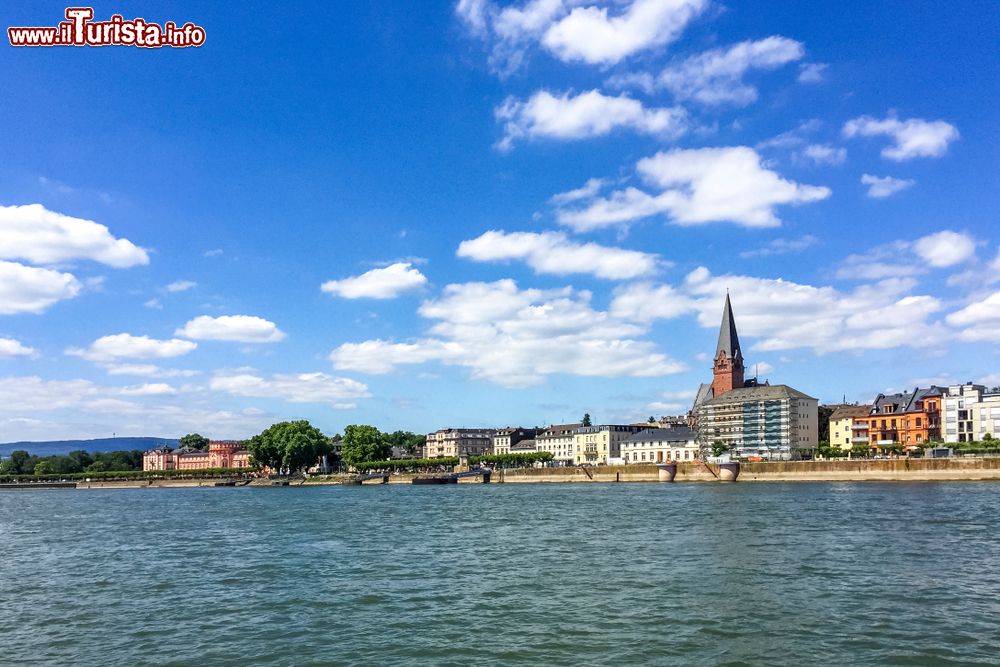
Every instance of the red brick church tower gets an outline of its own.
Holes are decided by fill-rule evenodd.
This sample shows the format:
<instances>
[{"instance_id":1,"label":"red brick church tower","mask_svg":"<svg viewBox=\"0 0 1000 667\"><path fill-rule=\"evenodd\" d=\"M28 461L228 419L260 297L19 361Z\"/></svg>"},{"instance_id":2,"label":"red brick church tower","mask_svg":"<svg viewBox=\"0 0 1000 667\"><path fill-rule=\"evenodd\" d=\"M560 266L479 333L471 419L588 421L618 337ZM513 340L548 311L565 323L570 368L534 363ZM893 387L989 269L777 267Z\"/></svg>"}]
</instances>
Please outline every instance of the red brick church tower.
<instances>
[{"instance_id":1,"label":"red brick church tower","mask_svg":"<svg viewBox=\"0 0 1000 667\"><path fill-rule=\"evenodd\" d=\"M729 295L727 293L716 353L714 360L712 389L714 397L718 397L735 388L741 388L745 386L744 371L744 361L733 316Z\"/></svg>"}]
</instances>

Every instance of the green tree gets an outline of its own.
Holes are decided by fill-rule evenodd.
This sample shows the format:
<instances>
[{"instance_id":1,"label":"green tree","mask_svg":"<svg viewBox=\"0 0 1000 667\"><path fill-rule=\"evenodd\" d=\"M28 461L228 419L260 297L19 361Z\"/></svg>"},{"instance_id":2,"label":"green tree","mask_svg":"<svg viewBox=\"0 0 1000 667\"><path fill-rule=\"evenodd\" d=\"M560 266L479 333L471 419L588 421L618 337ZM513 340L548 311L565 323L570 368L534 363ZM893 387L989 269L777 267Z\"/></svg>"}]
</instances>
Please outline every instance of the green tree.
<instances>
[{"instance_id":1,"label":"green tree","mask_svg":"<svg viewBox=\"0 0 1000 667\"><path fill-rule=\"evenodd\" d=\"M11 453L9 461L11 466L11 472L14 474L34 474L34 468L38 461L37 457L31 456L26 450L16 450Z\"/></svg>"},{"instance_id":2,"label":"green tree","mask_svg":"<svg viewBox=\"0 0 1000 667\"><path fill-rule=\"evenodd\" d=\"M830 424L829 420L834 411L834 407L822 406L818 406L818 425L819 429L818 438L818 442L825 443L829 443L830 441L829 428Z\"/></svg>"},{"instance_id":3,"label":"green tree","mask_svg":"<svg viewBox=\"0 0 1000 667\"><path fill-rule=\"evenodd\" d=\"M70 451L67 457L73 462L74 472L82 472L88 466L93 463L93 458L90 454L83 450Z\"/></svg>"},{"instance_id":4,"label":"green tree","mask_svg":"<svg viewBox=\"0 0 1000 667\"><path fill-rule=\"evenodd\" d=\"M716 440L711 444L711 449L713 456L718 457L724 453L730 450L729 446L721 440Z\"/></svg>"},{"instance_id":5,"label":"green tree","mask_svg":"<svg viewBox=\"0 0 1000 667\"><path fill-rule=\"evenodd\" d=\"M592 426L592 424L591 417L589 413L585 413L582 419L582 426L584 427L588 427Z\"/></svg>"},{"instance_id":6,"label":"green tree","mask_svg":"<svg viewBox=\"0 0 1000 667\"><path fill-rule=\"evenodd\" d=\"M37 476L48 475L53 474L54 472L51 461L48 459L42 459L34 466L33 474Z\"/></svg>"},{"instance_id":7,"label":"green tree","mask_svg":"<svg viewBox=\"0 0 1000 667\"><path fill-rule=\"evenodd\" d=\"M181 447L188 447L194 449L203 451L207 449L209 444L209 439L197 433L192 433L184 436L179 439L179 443Z\"/></svg>"},{"instance_id":8,"label":"green tree","mask_svg":"<svg viewBox=\"0 0 1000 667\"><path fill-rule=\"evenodd\" d=\"M275 424L246 442L245 445L255 462L275 470L287 469L292 472L301 470L315 464L320 457L330 452L330 440L306 420L290 422L283 422Z\"/></svg>"},{"instance_id":9,"label":"green tree","mask_svg":"<svg viewBox=\"0 0 1000 667\"><path fill-rule=\"evenodd\" d=\"M391 453L391 445L385 435L380 432L378 428L368 425L350 425L345 428L341 455L344 462L349 465L367 461L377 461L387 459Z\"/></svg>"}]
</instances>

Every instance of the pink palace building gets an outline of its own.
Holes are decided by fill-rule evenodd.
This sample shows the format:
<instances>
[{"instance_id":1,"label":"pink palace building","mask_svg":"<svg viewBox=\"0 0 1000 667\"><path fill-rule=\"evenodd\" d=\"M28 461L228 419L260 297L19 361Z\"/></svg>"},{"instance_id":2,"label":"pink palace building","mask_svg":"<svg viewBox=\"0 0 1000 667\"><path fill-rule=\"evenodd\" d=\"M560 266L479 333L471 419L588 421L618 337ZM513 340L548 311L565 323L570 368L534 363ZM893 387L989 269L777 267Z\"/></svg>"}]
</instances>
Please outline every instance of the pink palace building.
<instances>
[{"instance_id":1,"label":"pink palace building","mask_svg":"<svg viewBox=\"0 0 1000 667\"><path fill-rule=\"evenodd\" d=\"M240 441L210 441L207 452L188 448L181 448L173 449L165 448L149 450L143 454L143 471L174 470L195 470L215 468L250 468L250 456Z\"/></svg>"}]
</instances>

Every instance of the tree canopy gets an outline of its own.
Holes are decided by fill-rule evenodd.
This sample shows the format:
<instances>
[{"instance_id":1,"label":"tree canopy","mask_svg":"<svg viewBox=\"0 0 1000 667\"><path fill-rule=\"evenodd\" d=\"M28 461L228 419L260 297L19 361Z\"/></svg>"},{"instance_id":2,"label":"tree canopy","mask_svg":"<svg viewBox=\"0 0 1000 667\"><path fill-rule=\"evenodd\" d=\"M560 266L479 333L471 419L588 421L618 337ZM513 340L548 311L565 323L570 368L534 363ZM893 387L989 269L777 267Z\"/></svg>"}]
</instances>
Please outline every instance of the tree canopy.
<instances>
[{"instance_id":1,"label":"tree canopy","mask_svg":"<svg viewBox=\"0 0 1000 667\"><path fill-rule=\"evenodd\" d=\"M197 433L192 433L184 436L179 439L179 443L181 447L187 447L199 450L207 450L209 443L209 439Z\"/></svg>"},{"instance_id":2,"label":"tree canopy","mask_svg":"<svg viewBox=\"0 0 1000 667\"><path fill-rule=\"evenodd\" d=\"M391 453L392 445L389 438L376 427L368 425L348 425L344 431L341 457L347 465L353 465L361 462L378 461L388 459Z\"/></svg>"},{"instance_id":3,"label":"tree canopy","mask_svg":"<svg viewBox=\"0 0 1000 667\"><path fill-rule=\"evenodd\" d=\"M299 471L316 463L319 458L331 451L330 440L306 420L276 423L261 433L253 437L245 443L245 447L257 464L276 470Z\"/></svg>"},{"instance_id":4,"label":"tree canopy","mask_svg":"<svg viewBox=\"0 0 1000 667\"><path fill-rule=\"evenodd\" d=\"M591 417L589 413L585 413L582 419L582 426L587 427L593 426L592 425Z\"/></svg>"}]
</instances>

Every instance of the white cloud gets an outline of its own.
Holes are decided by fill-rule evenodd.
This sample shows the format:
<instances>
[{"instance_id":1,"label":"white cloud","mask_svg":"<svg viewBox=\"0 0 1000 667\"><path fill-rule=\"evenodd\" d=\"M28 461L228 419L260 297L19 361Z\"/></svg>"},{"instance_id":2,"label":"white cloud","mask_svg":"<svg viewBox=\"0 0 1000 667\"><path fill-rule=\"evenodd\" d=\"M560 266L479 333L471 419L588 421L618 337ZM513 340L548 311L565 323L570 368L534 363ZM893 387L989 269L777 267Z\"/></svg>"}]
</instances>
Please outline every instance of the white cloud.
<instances>
[{"instance_id":1,"label":"white cloud","mask_svg":"<svg viewBox=\"0 0 1000 667\"><path fill-rule=\"evenodd\" d=\"M624 128L667 139L677 138L687 130L687 112L681 108L647 108L640 102L625 95L615 97L603 95L596 89L575 95L571 93L555 94L545 90L536 91L526 102L510 97L495 111L497 119L504 123L504 136L497 146L502 150L509 150L517 139L546 138L568 140L604 136L619 128Z\"/></svg>"},{"instance_id":2,"label":"white cloud","mask_svg":"<svg viewBox=\"0 0 1000 667\"><path fill-rule=\"evenodd\" d=\"M401 294L419 289L427 283L427 278L409 262L398 262L382 268L373 269L358 276L337 280L330 280L321 285L321 291L340 297L350 299L366 298L381 299L392 299Z\"/></svg>"},{"instance_id":3,"label":"white cloud","mask_svg":"<svg viewBox=\"0 0 1000 667\"><path fill-rule=\"evenodd\" d=\"M758 248L741 252L740 257L747 259L757 257L764 257L782 255L801 251L814 246L818 243L818 239L814 236L810 235L806 235L798 238L788 239L778 238Z\"/></svg>"},{"instance_id":4,"label":"white cloud","mask_svg":"<svg viewBox=\"0 0 1000 667\"><path fill-rule=\"evenodd\" d=\"M147 383L145 384L122 388L119 393L124 396L159 396L176 394L177 390L172 386L165 383Z\"/></svg>"},{"instance_id":5,"label":"white cloud","mask_svg":"<svg viewBox=\"0 0 1000 667\"><path fill-rule=\"evenodd\" d=\"M946 330L930 318L943 307L934 297L906 294L913 286L909 281L889 280L860 287L850 292L781 280L738 275L714 276L704 267L691 271L680 286L648 284L617 290L609 312L633 321L646 322L652 319L676 317L694 311L702 328L717 329L723 303L728 289L733 299L735 316L743 339L758 338L752 349L763 351L809 348L819 353L902 347L934 347L947 338Z\"/></svg>"},{"instance_id":6,"label":"white cloud","mask_svg":"<svg viewBox=\"0 0 1000 667\"><path fill-rule=\"evenodd\" d=\"M803 151L803 155L817 164L839 165L845 162L847 155L846 149L842 147L836 147L824 144L813 144L806 147Z\"/></svg>"},{"instance_id":7,"label":"white cloud","mask_svg":"<svg viewBox=\"0 0 1000 667\"><path fill-rule=\"evenodd\" d=\"M18 357L35 357L39 355L33 347L26 346L19 341L11 338L6 338L0 337L0 359Z\"/></svg>"},{"instance_id":8,"label":"white cloud","mask_svg":"<svg viewBox=\"0 0 1000 667\"><path fill-rule=\"evenodd\" d=\"M176 330L175 335L196 340L230 341L250 343L266 343L279 342L285 338L286 334L279 329L273 322L259 317L242 315L212 317L203 315L195 318L186 323L184 327Z\"/></svg>"},{"instance_id":9,"label":"white cloud","mask_svg":"<svg viewBox=\"0 0 1000 667\"><path fill-rule=\"evenodd\" d=\"M798 79L799 83L818 83L823 81L828 64L818 63L804 63L800 65Z\"/></svg>"},{"instance_id":10,"label":"white cloud","mask_svg":"<svg viewBox=\"0 0 1000 667\"><path fill-rule=\"evenodd\" d=\"M224 253L223 249L219 248L209 250L204 253L204 257L209 258L213 258L218 257L223 255Z\"/></svg>"},{"instance_id":11,"label":"white cloud","mask_svg":"<svg viewBox=\"0 0 1000 667\"><path fill-rule=\"evenodd\" d=\"M677 40L689 23L701 13L708 4L706 0L634 0L623 13L609 16L608 8L595 6L577 7L546 30L542 42L556 57L566 62L583 62L594 65L609 65L614 64L640 51L665 45Z\"/></svg>"},{"instance_id":12,"label":"white cloud","mask_svg":"<svg viewBox=\"0 0 1000 667\"><path fill-rule=\"evenodd\" d=\"M742 337L760 337L753 349L763 351L810 348L821 355L828 352L901 347L931 347L940 345L946 334L942 327L928 319L942 308L941 301L930 296L905 294L913 286L909 281L891 280L861 286L851 292L843 292L830 287L819 287L782 280L733 275L714 276L706 269L700 268L687 275L683 290L698 301L698 322L705 328L717 328L727 288L733 297L734 311Z\"/></svg>"},{"instance_id":13,"label":"white cloud","mask_svg":"<svg viewBox=\"0 0 1000 667\"><path fill-rule=\"evenodd\" d=\"M597 178L591 178L586 181L584 185L575 189L554 195L550 198L550 202L554 204L565 204L594 197L605 186L605 180Z\"/></svg>"},{"instance_id":14,"label":"white cloud","mask_svg":"<svg viewBox=\"0 0 1000 667\"><path fill-rule=\"evenodd\" d=\"M692 100L705 105L716 105L729 104L745 106L758 99L758 89L742 80L749 70L774 70L804 57L805 49L801 42L778 36L772 36L761 40L741 42L727 48L714 49L689 58L675 65L669 66L654 78L649 80L654 89L668 89L678 100Z\"/></svg>"},{"instance_id":15,"label":"white cloud","mask_svg":"<svg viewBox=\"0 0 1000 667\"><path fill-rule=\"evenodd\" d=\"M163 368L153 364L105 363L104 370L110 375L124 375L144 377L160 378L194 377L202 372L195 370L173 369Z\"/></svg>"},{"instance_id":16,"label":"white cloud","mask_svg":"<svg viewBox=\"0 0 1000 667\"><path fill-rule=\"evenodd\" d=\"M425 302L418 311L423 317L434 322L428 337L405 343L376 340L344 344L332 351L330 358L336 368L371 373L387 373L404 364L418 364L432 361L468 368L472 377L509 387L523 387L540 383L549 375L559 373L590 377L649 377L681 372L685 366L656 350L651 342L634 338L645 331L644 327L624 322L590 307L590 293L569 288L551 290L519 289L514 281L508 279L490 283L453 284L446 287L442 298Z\"/></svg>"},{"instance_id":17,"label":"white cloud","mask_svg":"<svg viewBox=\"0 0 1000 667\"><path fill-rule=\"evenodd\" d=\"M276 374L268 378L249 373L218 374L210 382L210 389L239 396L269 398L277 398L294 403L330 403L339 409L343 409L354 404L345 404L343 400L371 397L367 385L350 379L334 377L318 372L296 374Z\"/></svg>"},{"instance_id":18,"label":"white cloud","mask_svg":"<svg viewBox=\"0 0 1000 667\"><path fill-rule=\"evenodd\" d=\"M78 295L83 286L72 274L47 269L26 266L16 262L0 261L0 315L24 313L41 313L60 300L71 299Z\"/></svg>"},{"instance_id":19,"label":"white cloud","mask_svg":"<svg viewBox=\"0 0 1000 667\"><path fill-rule=\"evenodd\" d=\"M178 339L160 340L144 336L136 336L126 333L104 336L95 340L88 348L67 348L66 354L83 358L95 362L112 362L119 359L157 359L178 357L189 353L198 347L196 343Z\"/></svg>"},{"instance_id":20,"label":"white cloud","mask_svg":"<svg viewBox=\"0 0 1000 667\"><path fill-rule=\"evenodd\" d=\"M0 378L0 412L6 412L40 410L53 410L78 405L85 398L97 394L97 387L88 380L55 380L47 381L35 376L9 377Z\"/></svg>"},{"instance_id":21,"label":"white cloud","mask_svg":"<svg viewBox=\"0 0 1000 667\"><path fill-rule=\"evenodd\" d=\"M186 291L191 289L197 286L197 282L186 280L179 280L169 284L164 288L167 292L174 293Z\"/></svg>"},{"instance_id":22,"label":"white cloud","mask_svg":"<svg viewBox=\"0 0 1000 667\"><path fill-rule=\"evenodd\" d=\"M163 305L158 298L151 298L143 303L144 307L155 309L162 309Z\"/></svg>"},{"instance_id":23,"label":"white cloud","mask_svg":"<svg viewBox=\"0 0 1000 667\"><path fill-rule=\"evenodd\" d=\"M868 174L863 174L861 178L861 183L869 186L867 195L872 198L885 198L915 185L916 181L908 179L898 179L890 176L880 177Z\"/></svg>"},{"instance_id":24,"label":"white cloud","mask_svg":"<svg viewBox=\"0 0 1000 667\"><path fill-rule=\"evenodd\" d=\"M518 6L501 7L488 0L458 0L455 13L473 35L483 40L490 49L490 66L502 76L507 76L520 67L533 47L539 46L564 62L582 62L593 65L606 66L616 63L636 53L668 44L676 40L687 25L703 11L709 0L633 0L627 3L596 2L586 6L586 0L530 0ZM608 4L616 11L610 17Z\"/></svg>"},{"instance_id":25,"label":"white cloud","mask_svg":"<svg viewBox=\"0 0 1000 667\"><path fill-rule=\"evenodd\" d=\"M583 208L562 208L557 211L558 222L580 232L633 221L660 213L667 214L674 224L694 225L717 221L728 221L749 227L769 227L781 225L774 211L775 206L813 202L828 198L831 193L827 187L804 185L783 179L775 172L764 167L758 154L751 147L735 147L663 151L638 162L637 173L649 185L661 190L654 195L632 187L613 192L609 197L593 199Z\"/></svg>"},{"instance_id":26,"label":"white cloud","mask_svg":"<svg viewBox=\"0 0 1000 667\"><path fill-rule=\"evenodd\" d=\"M90 260L119 268L149 264L149 259L145 250L124 239L116 239L105 226L89 220L68 216L48 210L39 204L18 206L0 206L0 258L25 260L36 264L51 264L76 260Z\"/></svg>"},{"instance_id":27,"label":"white cloud","mask_svg":"<svg viewBox=\"0 0 1000 667\"><path fill-rule=\"evenodd\" d=\"M524 261L539 274L565 275L579 273L614 280L649 276L657 271L660 261L655 254L600 245L592 242L583 244L570 241L565 234L558 232L516 232L508 233L502 230L490 230L475 239L462 241L457 252L457 256L483 262L492 262L516 260Z\"/></svg>"},{"instance_id":28,"label":"white cloud","mask_svg":"<svg viewBox=\"0 0 1000 667\"><path fill-rule=\"evenodd\" d=\"M669 319L693 311L695 302L670 285L641 282L616 288L609 312L613 317L636 322L650 322L657 319Z\"/></svg>"},{"instance_id":29,"label":"white cloud","mask_svg":"<svg viewBox=\"0 0 1000 667\"><path fill-rule=\"evenodd\" d=\"M975 254L975 241L970 235L949 230L945 230L922 237L913 243L913 249L919 257L933 267L939 268L952 266L972 259Z\"/></svg>"},{"instance_id":30,"label":"white cloud","mask_svg":"<svg viewBox=\"0 0 1000 667\"><path fill-rule=\"evenodd\" d=\"M963 308L946 316L947 323L955 327L964 327L958 334L960 340L968 342L1000 342L1000 291L996 291L982 299L974 302Z\"/></svg>"},{"instance_id":31,"label":"white cloud","mask_svg":"<svg viewBox=\"0 0 1000 667\"><path fill-rule=\"evenodd\" d=\"M843 135L849 138L857 136L869 137L882 135L891 137L894 143L881 151L882 156L893 161L903 161L919 157L938 157L944 155L950 143L959 138L959 132L954 126L944 121L930 121L914 118L903 121L891 116L880 120L867 115L848 121L843 128Z\"/></svg>"},{"instance_id":32,"label":"white cloud","mask_svg":"<svg viewBox=\"0 0 1000 667\"><path fill-rule=\"evenodd\" d=\"M910 241L901 240L873 247L867 252L848 256L837 272L838 278L860 280L877 280L892 277L900 278L916 276L926 272L928 267L941 268L953 266L975 258L975 239L965 233L944 230Z\"/></svg>"},{"instance_id":33,"label":"white cloud","mask_svg":"<svg viewBox=\"0 0 1000 667\"><path fill-rule=\"evenodd\" d=\"M239 439L248 437L279 420L278 416L256 409L233 411L209 409L197 403L174 403L177 399L167 394L132 394L138 402L121 399L123 388L100 386L86 380L43 380L37 376L0 378L0 431L11 440L32 440L66 438L106 437L113 432L123 435L157 435L165 437L178 437L185 433L200 432L219 439ZM13 413L13 418L3 418L4 413ZM281 415L285 419L295 415Z\"/></svg>"}]
</instances>

